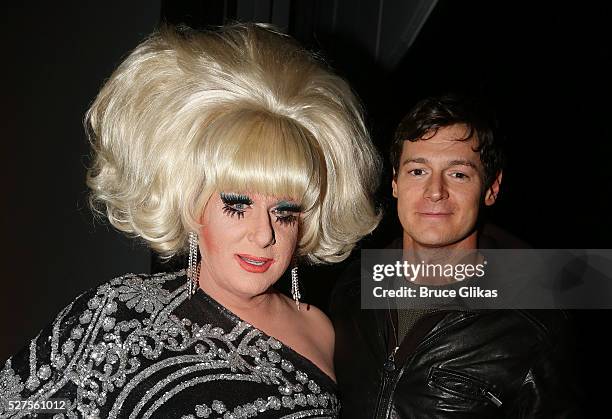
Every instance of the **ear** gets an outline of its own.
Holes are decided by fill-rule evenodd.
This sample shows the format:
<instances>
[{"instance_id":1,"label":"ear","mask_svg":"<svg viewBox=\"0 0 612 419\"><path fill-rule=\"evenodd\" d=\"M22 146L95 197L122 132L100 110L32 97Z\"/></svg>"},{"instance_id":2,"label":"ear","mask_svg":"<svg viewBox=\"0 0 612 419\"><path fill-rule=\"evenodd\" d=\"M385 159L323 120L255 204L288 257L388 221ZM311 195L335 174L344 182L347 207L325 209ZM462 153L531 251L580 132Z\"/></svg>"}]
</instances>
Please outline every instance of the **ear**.
<instances>
[{"instance_id":1,"label":"ear","mask_svg":"<svg viewBox=\"0 0 612 419\"><path fill-rule=\"evenodd\" d=\"M486 206L491 206L496 202L499 192L502 179L502 171L500 171L495 178L493 182L486 192L484 198L484 202Z\"/></svg>"},{"instance_id":2,"label":"ear","mask_svg":"<svg viewBox=\"0 0 612 419\"><path fill-rule=\"evenodd\" d=\"M393 197L398 198L397 189L397 183L396 179L397 179L395 168L393 171L392 186L392 191Z\"/></svg>"}]
</instances>

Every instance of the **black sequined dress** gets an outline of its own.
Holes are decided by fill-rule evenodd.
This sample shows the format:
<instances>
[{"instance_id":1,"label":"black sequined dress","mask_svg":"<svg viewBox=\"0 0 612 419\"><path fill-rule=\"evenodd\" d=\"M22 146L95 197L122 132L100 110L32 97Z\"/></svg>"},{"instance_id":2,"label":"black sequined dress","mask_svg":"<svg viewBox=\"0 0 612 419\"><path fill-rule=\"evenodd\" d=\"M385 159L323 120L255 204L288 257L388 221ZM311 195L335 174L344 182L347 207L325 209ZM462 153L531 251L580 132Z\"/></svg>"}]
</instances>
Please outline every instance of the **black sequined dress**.
<instances>
[{"instance_id":1,"label":"black sequined dress","mask_svg":"<svg viewBox=\"0 0 612 419\"><path fill-rule=\"evenodd\" d=\"M44 330L21 352L7 360L0 374L0 417L31 417L36 411L28 409L36 402L65 399L64 410L38 413L38 417L70 418L252 418L337 418L339 409L335 383L311 362L285 345L240 319L199 289L192 298L188 298L185 272L149 276L129 274L111 281L81 295L61 312L52 324Z\"/></svg>"}]
</instances>

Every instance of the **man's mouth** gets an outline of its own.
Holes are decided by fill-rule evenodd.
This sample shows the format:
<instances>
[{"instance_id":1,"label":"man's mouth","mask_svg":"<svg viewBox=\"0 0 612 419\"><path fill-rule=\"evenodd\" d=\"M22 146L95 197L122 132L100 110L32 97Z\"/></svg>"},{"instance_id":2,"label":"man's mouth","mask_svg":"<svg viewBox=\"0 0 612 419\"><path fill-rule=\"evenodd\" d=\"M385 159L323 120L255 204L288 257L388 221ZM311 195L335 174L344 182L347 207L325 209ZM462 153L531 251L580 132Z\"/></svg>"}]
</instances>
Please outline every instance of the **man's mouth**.
<instances>
[{"instance_id":1,"label":"man's mouth","mask_svg":"<svg viewBox=\"0 0 612 419\"><path fill-rule=\"evenodd\" d=\"M274 261L274 259L258 257L246 254L235 254L235 257L240 266L245 270L249 272L256 273L262 273L267 271Z\"/></svg>"},{"instance_id":2,"label":"man's mouth","mask_svg":"<svg viewBox=\"0 0 612 419\"><path fill-rule=\"evenodd\" d=\"M440 216L448 216L452 214L451 212L418 212L419 215L426 216L430 216L435 217Z\"/></svg>"}]
</instances>

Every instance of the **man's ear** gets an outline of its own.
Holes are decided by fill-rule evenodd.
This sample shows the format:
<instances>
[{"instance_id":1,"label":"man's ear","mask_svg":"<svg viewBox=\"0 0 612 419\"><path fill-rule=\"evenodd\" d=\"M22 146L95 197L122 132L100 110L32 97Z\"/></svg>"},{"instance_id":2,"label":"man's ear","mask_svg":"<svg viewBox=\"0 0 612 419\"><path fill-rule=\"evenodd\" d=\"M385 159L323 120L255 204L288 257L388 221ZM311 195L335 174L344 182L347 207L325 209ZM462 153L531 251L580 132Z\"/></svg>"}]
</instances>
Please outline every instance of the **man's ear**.
<instances>
[{"instance_id":1,"label":"man's ear","mask_svg":"<svg viewBox=\"0 0 612 419\"><path fill-rule=\"evenodd\" d=\"M394 168L393 170L392 187L392 191L393 197L397 198L398 196L397 191L396 172Z\"/></svg>"},{"instance_id":2,"label":"man's ear","mask_svg":"<svg viewBox=\"0 0 612 419\"><path fill-rule=\"evenodd\" d=\"M499 192L502 179L503 171L498 172L498 173L490 187L486 191L484 199L485 206L491 206L496 202Z\"/></svg>"}]
</instances>

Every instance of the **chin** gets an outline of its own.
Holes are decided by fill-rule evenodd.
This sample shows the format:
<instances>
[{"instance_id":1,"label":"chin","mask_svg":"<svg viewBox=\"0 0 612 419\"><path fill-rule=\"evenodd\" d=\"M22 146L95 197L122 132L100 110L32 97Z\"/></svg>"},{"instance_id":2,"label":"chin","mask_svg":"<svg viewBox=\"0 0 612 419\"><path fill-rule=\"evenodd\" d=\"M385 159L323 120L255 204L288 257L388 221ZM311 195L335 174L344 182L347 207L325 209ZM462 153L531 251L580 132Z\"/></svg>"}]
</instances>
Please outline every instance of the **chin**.
<instances>
[{"instance_id":1,"label":"chin","mask_svg":"<svg viewBox=\"0 0 612 419\"><path fill-rule=\"evenodd\" d=\"M441 248L449 245L452 244L446 241L423 241L418 243L423 247L434 248Z\"/></svg>"},{"instance_id":2,"label":"chin","mask_svg":"<svg viewBox=\"0 0 612 419\"><path fill-rule=\"evenodd\" d=\"M267 286L262 286L262 284L240 284L244 286L234 288L236 292L248 297L253 297L265 293L269 289L272 284L270 284Z\"/></svg>"},{"instance_id":3,"label":"chin","mask_svg":"<svg viewBox=\"0 0 612 419\"><path fill-rule=\"evenodd\" d=\"M414 240L414 242L424 247L437 248L443 247L451 245L456 242L452 238L446 237L434 236L436 237L428 236L420 237Z\"/></svg>"},{"instance_id":4,"label":"chin","mask_svg":"<svg viewBox=\"0 0 612 419\"><path fill-rule=\"evenodd\" d=\"M430 231L423 231L423 233L413 237L413 241L424 246L432 247L443 246L449 244L449 238L447 235L441 234L437 232L429 230Z\"/></svg>"},{"instance_id":5,"label":"chin","mask_svg":"<svg viewBox=\"0 0 612 419\"><path fill-rule=\"evenodd\" d=\"M250 274L243 277L245 282L243 288L251 290L254 292L260 293L265 291L276 283L280 277L272 277L268 275L264 276L260 274Z\"/></svg>"}]
</instances>

